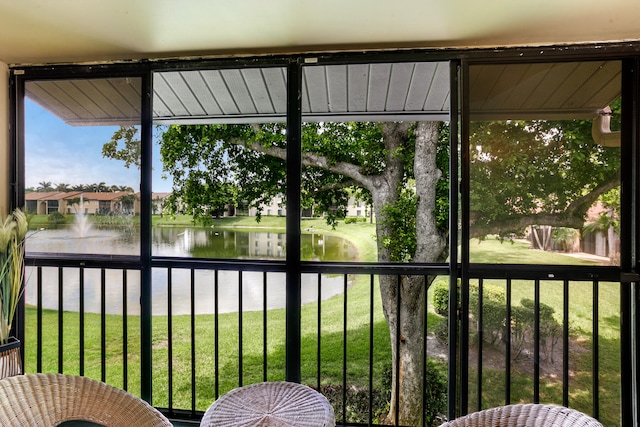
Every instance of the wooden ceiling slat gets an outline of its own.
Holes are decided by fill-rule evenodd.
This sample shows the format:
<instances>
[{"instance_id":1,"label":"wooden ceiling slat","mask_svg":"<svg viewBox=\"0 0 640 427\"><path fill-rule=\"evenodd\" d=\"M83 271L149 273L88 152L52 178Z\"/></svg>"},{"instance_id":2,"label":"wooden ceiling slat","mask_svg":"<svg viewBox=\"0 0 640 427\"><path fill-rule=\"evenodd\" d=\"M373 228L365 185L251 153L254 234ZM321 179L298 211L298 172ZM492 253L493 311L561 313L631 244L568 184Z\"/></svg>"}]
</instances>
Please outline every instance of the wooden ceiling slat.
<instances>
[{"instance_id":1,"label":"wooden ceiling slat","mask_svg":"<svg viewBox=\"0 0 640 427\"><path fill-rule=\"evenodd\" d=\"M621 90L621 65L619 61L608 61L604 62L600 62L588 63L589 67L583 65L585 78L583 84L578 87L572 96L567 98L562 104L562 108L573 109L586 107L592 109L599 109L613 101L611 97L611 93L619 93Z\"/></svg>"},{"instance_id":2,"label":"wooden ceiling slat","mask_svg":"<svg viewBox=\"0 0 640 427\"><path fill-rule=\"evenodd\" d=\"M160 100L167 108L166 113L161 115L164 117L176 116L181 117L187 115L188 111L171 87L164 73L155 74L154 83L154 97Z\"/></svg>"},{"instance_id":3,"label":"wooden ceiling slat","mask_svg":"<svg viewBox=\"0 0 640 427\"><path fill-rule=\"evenodd\" d=\"M287 84L286 69L284 68L279 67L275 68L267 68L261 69L271 101L277 114L286 114L287 92Z\"/></svg>"},{"instance_id":4,"label":"wooden ceiling slat","mask_svg":"<svg viewBox=\"0 0 640 427\"><path fill-rule=\"evenodd\" d=\"M387 100L385 106L385 111L404 111L406 108L406 102L408 97L410 84L414 76L414 72L415 68L413 63L396 63L398 64L393 64L389 81L389 86Z\"/></svg>"},{"instance_id":5,"label":"wooden ceiling slat","mask_svg":"<svg viewBox=\"0 0 640 427\"><path fill-rule=\"evenodd\" d=\"M528 64L517 64L511 66L507 69L503 69L500 75L500 80L492 88L491 92L484 100L483 107L490 110L497 110L506 111L513 110L513 105L510 101L525 99L530 96L530 92L520 86L522 78L528 68Z\"/></svg>"},{"instance_id":6,"label":"wooden ceiling slat","mask_svg":"<svg viewBox=\"0 0 640 427\"><path fill-rule=\"evenodd\" d=\"M524 64L524 69L517 87L512 90L507 102L516 110L522 110L533 109L532 101L532 94L536 93L538 87L547 74L549 67L542 68L529 64Z\"/></svg>"},{"instance_id":7,"label":"wooden ceiling slat","mask_svg":"<svg viewBox=\"0 0 640 427\"><path fill-rule=\"evenodd\" d=\"M574 110L581 107L573 100L576 94L580 92L594 71L598 67L598 63L592 62L587 63L580 63L560 64L552 68L548 75L546 84L549 91L549 96L546 102L539 107L544 110L549 108ZM552 90L552 84L555 89Z\"/></svg>"},{"instance_id":8,"label":"wooden ceiling slat","mask_svg":"<svg viewBox=\"0 0 640 427\"><path fill-rule=\"evenodd\" d=\"M368 102L366 111L373 112L384 112L389 92L389 83L392 65L390 64L370 64L370 75L368 91Z\"/></svg>"},{"instance_id":9,"label":"wooden ceiling slat","mask_svg":"<svg viewBox=\"0 0 640 427\"><path fill-rule=\"evenodd\" d=\"M347 81L347 65L332 65L326 67L327 71L327 77L328 111L335 112L348 111L348 97L349 87Z\"/></svg>"},{"instance_id":10,"label":"wooden ceiling slat","mask_svg":"<svg viewBox=\"0 0 640 427\"><path fill-rule=\"evenodd\" d=\"M303 109L303 112L314 113L325 113L329 111L328 105L329 103L326 84L326 71L325 67L309 66L311 67L305 67L303 71L305 77L304 82L306 86L304 89L307 96L306 102L308 109Z\"/></svg>"},{"instance_id":11,"label":"wooden ceiling slat","mask_svg":"<svg viewBox=\"0 0 640 427\"><path fill-rule=\"evenodd\" d=\"M227 86L235 104L240 113L244 115L253 115L257 113L256 105L254 103L244 78L243 77L241 70L233 69L225 69L220 72L223 79Z\"/></svg>"},{"instance_id":12,"label":"wooden ceiling slat","mask_svg":"<svg viewBox=\"0 0 640 427\"><path fill-rule=\"evenodd\" d=\"M470 67L469 72L471 75L471 82L469 95L470 103L470 107L472 111L480 111L488 109L487 104L491 102L491 95L503 72L505 66L501 64L496 65L491 65Z\"/></svg>"},{"instance_id":13,"label":"wooden ceiling slat","mask_svg":"<svg viewBox=\"0 0 640 427\"><path fill-rule=\"evenodd\" d=\"M210 88L200 71L191 71L189 72L184 72L183 74L188 85L192 93L198 98L200 106L204 110L203 115L219 115L223 113L216 101L215 98L211 92Z\"/></svg>"},{"instance_id":14,"label":"wooden ceiling slat","mask_svg":"<svg viewBox=\"0 0 640 427\"><path fill-rule=\"evenodd\" d=\"M426 93L427 96L422 109L426 111L440 111L447 112L449 108L450 79L449 72L449 64L445 62L438 63L431 79L429 88ZM420 110L420 108L416 108L416 110Z\"/></svg>"},{"instance_id":15,"label":"wooden ceiling slat","mask_svg":"<svg viewBox=\"0 0 640 427\"><path fill-rule=\"evenodd\" d=\"M170 72L168 73L163 73L163 77L171 91L179 95L179 101L180 107L176 106L176 109L180 108L180 110L185 111L185 115L192 116L205 115L205 110L202 105L200 98L202 94L200 93L196 94L191 86L187 83L188 76L192 74L192 72L180 73Z\"/></svg>"},{"instance_id":16,"label":"wooden ceiling slat","mask_svg":"<svg viewBox=\"0 0 640 427\"><path fill-rule=\"evenodd\" d=\"M368 103L368 91L370 75L369 72L369 65L365 64L353 64L348 66L348 78L347 82L349 91L348 102L348 111L366 111L366 107Z\"/></svg>"},{"instance_id":17,"label":"wooden ceiling slat","mask_svg":"<svg viewBox=\"0 0 640 427\"><path fill-rule=\"evenodd\" d=\"M103 80L95 80L78 80L74 81L75 86L85 95L89 105L93 105L96 109L91 113L96 117L101 117L105 119L113 117L123 116L127 113L122 110L120 106L112 100L105 96L104 91L100 90L100 83L104 84ZM137 119L140 119L139 114ZM139 83L139 79L136 79Z\"/></svg>"},{"instance_id":18,"label":"wooden ceiling slat","mask_svg":"<svg viewBox=\"0 0 640 427\"><path fill-rule=\"evenodd\" d=\"M275 108L270 93L267 88L265 80L261 69L255 68L248 69L243 69L242 74L252 101L259 115L266 114L275 114Z\"/></svg>"},{"instance_id":19,"label":"wooden ceiling slat","mask_svg":"<svg viewBox=\"0 0 640 427\"><path fill-rule=\"evenodd\" d=\"M65 121L78 119L78 115L71 109L73 105L66 105L64 101L59 97L57 93L51 93L51 89L56 89L48 82L26 82L25 87L27 96L35 102L53 112Z\"/></svg>"},{"instance_id":20,"label":"wooden ceiling slat","mask_svg":"<svg viewBox=\"0 0 640 427\"><path fill-rule=\"evenodd\" d=\"M234 100L233 96L230 92L226 83L223 79L220 70L205 70L201 72L204 79L210 89L210 93L214 96L217 104L220 108L223 115L236 115L240 113L237 105Z\"/></svg>"}]
</instances>

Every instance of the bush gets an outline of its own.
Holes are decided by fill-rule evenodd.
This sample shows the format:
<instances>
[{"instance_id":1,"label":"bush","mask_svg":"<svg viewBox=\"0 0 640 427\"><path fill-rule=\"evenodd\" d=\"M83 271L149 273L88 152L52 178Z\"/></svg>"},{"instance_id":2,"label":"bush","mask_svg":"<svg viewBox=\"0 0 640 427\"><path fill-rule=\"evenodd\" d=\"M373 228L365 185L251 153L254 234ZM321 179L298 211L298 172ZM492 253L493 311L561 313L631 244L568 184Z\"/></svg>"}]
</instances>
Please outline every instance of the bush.
<instances>
[{"instance_id":1,"label":"bush","mask_svg":"<svg viewBox=\"0 0 640 427\"><path fill-rule=\"evenodd\" d=\"M445 421L445 417L447 410L447 363L431 359L427 359L426 383L425 387L426 393L425 426L436 426Z\"/></svg>"},{"instance_id":2,"label":"bush","mask_svg":"<svg viewBox=\"0 0 640 427\"><path fill-rule=\"evenodd\" d=\"M433 304L435 312L441 315L446 316L448 313L448 305L449 283L440 281L433 285Z\"/></svg>"},{"instance_id":3,"label":"bush","mask_svg":"<svg viewBox=\"0 0 640 427\"><path fill-rule=\"evenodd\" d=\"M48 221L50 225L57 225L65 223L65 218L63 214L59 212L56 211L51 213L48 216Z\"/></svg>"},{"instance_id":4,"label":"bush","mask_svg":"<svg viewBox=\"0 0 640 427\"><path fill-rule=\"evenodd\" d=\"M483 321L481 328L483 335L483 340L493 344L497 343L502 337L506 323L506 295L504 289L500 287L489 285L483 285L483 305L482 309ZM449 286L447 282L437 282L433 288L433 303L435 312L442 315L447 315L449 306ZM469 291L469 312L473 320L477 321L479 318L479 286L471 283ZM460 307L461 302L460 293L460 286L458 286L458 310Z\"/></svg>"},{"instance_id":5,"label":"bush","mask_svg":"<svg viewBox=\"0 0 640 427\"><path fill-rule=\"evenodd\" d=\"M483 285L483 292L482 319L483 322L480 329L483 333L483 340L492 344L499 342L503 335L506 324L506 294L504 289L500 287L489 285ZM476 322L480 320L479 292L479 287L476 285L470 285L470 312L475 318Z\"/></svg>"},{"instance_id":6,"label":"bush","mask_svg":"<svg viewBox=\"0 0 640 427\"><path fill-rule=\"evenodd\" d=\"M525 350L527 343L532 343L535 338L534 334L535 320L535 302L530 299L521 299L521 306L512 307L512 345L515 351L516 358ZM551 307L543 303L539 303L540 341L541 359L554 363L553 354L556 346L562 335L562 327L558 321L553 317L555 310Z\"/></svg>"},{"instance_id":7,"label":"bush","mask_svg":"<svg viewBox=\"0 0 640 427\"><path fill-rule=\"evenodd\" d=\"M328 384L322 386L320 391L327 399L334 409L336 422L344 420L349 424L354 423L367 424L369 416L369 395L368 388L351 386L346 389L346 411L343 411L343 385ZM372 393L373 421L375 423L385 416L389 410L390 390L390 386L388 390L374 389Z\"/></svg>"},{"instance_id":8,"label":"bush","mask_svg":"<svg viewBox=\"0 0 640 427\"><path fill-rule=\"evenodd\" d=\"M343 409L343 385L328 384L321 386L320 391L327 399L334 409L336 422L344 420L348 424L369 424L369 390L365 387L348 387L346 391L346 404ZM442 424L447 408L447 363L428 358L426 366L425 409L425 426L436 426ZM391 394L392 376L391 364L389 363L382 373L382 387L372 390L372 424L379 424L383 422L389 411Z\"/></svg>"}]
</instances>

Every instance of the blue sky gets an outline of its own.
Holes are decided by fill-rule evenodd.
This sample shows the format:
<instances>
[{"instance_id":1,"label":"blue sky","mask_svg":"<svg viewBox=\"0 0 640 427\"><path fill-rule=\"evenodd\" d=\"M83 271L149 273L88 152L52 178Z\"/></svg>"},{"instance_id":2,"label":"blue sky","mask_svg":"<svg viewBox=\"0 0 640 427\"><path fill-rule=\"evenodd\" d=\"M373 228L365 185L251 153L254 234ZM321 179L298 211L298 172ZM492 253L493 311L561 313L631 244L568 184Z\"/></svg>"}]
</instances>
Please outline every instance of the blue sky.
<instances>
[{"instance_id":1,"label":"blue sky","mask_svg":"<svg viewBox=\"0 0 640 427\"><path fill-rule=\"evenodd\" d=\"M117 128L113 126L71 126L30 100L25 99L25 151L26 187L37 188L40 182L65 183L71 185L99 183L103 182L107 185L127 185L138 191L140 179L139 169L133 167L126 169L123 162L102 157L102 145L110 140L113 133ZM158 144L154 144L153 155L153 192L170 192L172 182L161 178L162 170Z\"/></svg>"}]
</instances>

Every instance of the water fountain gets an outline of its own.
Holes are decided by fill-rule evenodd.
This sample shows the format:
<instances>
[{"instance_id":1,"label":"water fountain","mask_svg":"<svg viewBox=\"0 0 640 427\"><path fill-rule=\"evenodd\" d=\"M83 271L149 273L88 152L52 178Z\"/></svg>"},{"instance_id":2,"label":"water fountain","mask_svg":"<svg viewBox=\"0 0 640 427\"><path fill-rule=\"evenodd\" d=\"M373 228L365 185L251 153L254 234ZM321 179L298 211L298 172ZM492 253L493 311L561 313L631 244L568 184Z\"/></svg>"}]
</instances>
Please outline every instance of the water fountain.
<instances>
[{"instance_id":1,"label":"water fountain","mask_svg":"<svg viewBox=\"0 0 640 427\"><path fill-rule=\"evenodd\" d=\"M79 207L75 217L73 228L76 233L77 237L83 238L87 236L92 227L92 225L88 219L88 216L84 212L84 206L83 197L81 194L80 198Z\"/></svg>"}]
</instances>

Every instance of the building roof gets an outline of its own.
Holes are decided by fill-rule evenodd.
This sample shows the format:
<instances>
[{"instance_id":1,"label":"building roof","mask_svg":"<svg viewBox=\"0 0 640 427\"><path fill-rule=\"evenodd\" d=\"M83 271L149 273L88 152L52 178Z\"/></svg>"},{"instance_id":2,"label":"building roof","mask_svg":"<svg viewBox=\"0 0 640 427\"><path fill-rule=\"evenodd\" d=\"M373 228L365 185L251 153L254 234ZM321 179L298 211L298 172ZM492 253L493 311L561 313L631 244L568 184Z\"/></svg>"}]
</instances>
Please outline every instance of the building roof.
<instances>
[{"instance_id":1,"label":"building roof","mask_svg":"<svg viewBox=\"0 0 640 427\"><path fill-rule=\"evenodd\" d=\"M65 192L52 191L48 192L29 192L25 194L25 201L47 201L60 200L68 197L69 193Z\"/></svg>"}]
</instances>

